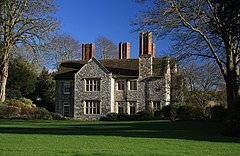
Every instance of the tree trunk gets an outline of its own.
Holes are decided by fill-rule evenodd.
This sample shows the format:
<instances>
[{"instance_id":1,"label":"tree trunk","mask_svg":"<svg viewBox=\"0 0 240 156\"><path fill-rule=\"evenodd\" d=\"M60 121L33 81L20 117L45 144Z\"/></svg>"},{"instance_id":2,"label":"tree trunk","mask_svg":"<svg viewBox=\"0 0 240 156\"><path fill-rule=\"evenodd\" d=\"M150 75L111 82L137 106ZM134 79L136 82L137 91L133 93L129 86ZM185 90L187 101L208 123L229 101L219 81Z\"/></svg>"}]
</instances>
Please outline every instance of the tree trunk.
<instances>
[{"instance_id":1,"label":"tree trunk","mask_svg":"<svg viewBox=\"0 0 240 156\"><path fill-rule=\"evenodd\" d=\"M226 82L227 80L226 84L227 96L228 107L229 111L236 111L240 110L240 88L238 80L238 76L236 74L235 76L235 71L231 71L233 72L228 72L228 76Z\"/></svg>"},{"instance_id":2,"label":"tree trunk","mask_svg":"<svg viewBox=\"0 0 240 156\"><path fill-rule=\"evenodd\" d=\"M0 73L1 71L0 76L0 102L1 102L5 101L6 95L6 87L8 75L9 61L7 61L3 63L2 66L1 68L0 66Z\"/></svg>"}]
</instances>

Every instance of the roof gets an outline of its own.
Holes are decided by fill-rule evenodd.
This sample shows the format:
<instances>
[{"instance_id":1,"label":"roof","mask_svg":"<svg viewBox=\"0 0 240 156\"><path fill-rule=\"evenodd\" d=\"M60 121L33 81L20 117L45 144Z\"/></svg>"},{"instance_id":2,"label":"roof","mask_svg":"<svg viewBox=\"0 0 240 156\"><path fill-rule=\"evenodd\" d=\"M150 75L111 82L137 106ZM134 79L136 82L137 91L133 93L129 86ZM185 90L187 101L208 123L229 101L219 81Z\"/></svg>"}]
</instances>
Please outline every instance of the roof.
<instances>
[{"instance_id":1,"label":"roof","mask_svg":"<svg viewBox=\"0 0 240 156\"><path fill-rule=\"evenodd\" d=\"M105 67L105 69L111 73L112 73L115 78L119 77L133 77L137 78L139 74L139 61L138 57L133 59L112 59L102 60L98 60L101 66ZM78 72L88 61L84 60L80 60L76 61L65 61L61 63L58 71L55 75L55 79L58 80L74 79L74 74ZM163 76L166 71L167 67L167 59L165 58L153 58L153 76Z\"/></svg>"}]
</instances>

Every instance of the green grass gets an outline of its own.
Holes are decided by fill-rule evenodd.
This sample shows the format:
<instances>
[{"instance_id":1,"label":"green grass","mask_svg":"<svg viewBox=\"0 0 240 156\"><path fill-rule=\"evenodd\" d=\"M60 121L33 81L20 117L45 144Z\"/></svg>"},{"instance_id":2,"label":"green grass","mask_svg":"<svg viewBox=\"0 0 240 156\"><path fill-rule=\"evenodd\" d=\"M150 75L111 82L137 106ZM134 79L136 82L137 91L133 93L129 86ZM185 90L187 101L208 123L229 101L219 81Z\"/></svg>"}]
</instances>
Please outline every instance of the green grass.
<instances>
[{"instance_id":1,"label":"green grass","mask_svg":"<svg viewBox=\"0 0 240 156\"><path fill-rule=\"evenodd\" d=\"M173 122L169 121L142 121L120 122L94 122L72 121L32 121L10 120L0 120L0 155L2 156L41 155L68 155L72 156L89 155L145 155L174 155L178 156L185 155L189 155L193 156L198 155L215 155L219 156L224 155L231 156L236 155L240 155L240 138L234 138L226 137L221 135L221 127L219 123L215 122L191 121L177 121Z\"/></svg>"}]
</instances>

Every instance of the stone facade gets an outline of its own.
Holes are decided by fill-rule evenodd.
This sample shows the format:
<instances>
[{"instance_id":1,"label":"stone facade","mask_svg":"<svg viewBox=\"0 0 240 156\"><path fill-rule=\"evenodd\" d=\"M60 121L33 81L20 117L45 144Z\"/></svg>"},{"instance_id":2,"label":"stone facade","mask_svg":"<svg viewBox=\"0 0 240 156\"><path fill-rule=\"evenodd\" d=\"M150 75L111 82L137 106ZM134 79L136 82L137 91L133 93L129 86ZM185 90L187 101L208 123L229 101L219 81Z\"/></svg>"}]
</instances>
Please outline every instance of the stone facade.
<instances>
[{"instance_id":1,"label":"stone facade","mask_svg":"<svg viewBox=\"0 0 240 156\"><path fill-rule=\"evenodd\" d=\"M155 58L155 45L152 43L152 33L140 33L140 57L137 59L130 59L130 43L125 43L124 49L122 43L119 49L120 55L119 59L111 60L97 60L92 56L94 47L93 44L82 45L85 47L83 53L83 60L79 61L68 61L61 64L58 72L55 77L56 83L56 112L76 119L85 120L95 120L112 112L133 114L142 111L147 111L147 112L159 109L164 106L181 99L181 91L179 83L181 78L177 64L173 59L167 57L165 58ZM93 48L88 49L88 45L92 45ZM143 44L147 42L147 46Z\"/></svg>"}]
</instances>

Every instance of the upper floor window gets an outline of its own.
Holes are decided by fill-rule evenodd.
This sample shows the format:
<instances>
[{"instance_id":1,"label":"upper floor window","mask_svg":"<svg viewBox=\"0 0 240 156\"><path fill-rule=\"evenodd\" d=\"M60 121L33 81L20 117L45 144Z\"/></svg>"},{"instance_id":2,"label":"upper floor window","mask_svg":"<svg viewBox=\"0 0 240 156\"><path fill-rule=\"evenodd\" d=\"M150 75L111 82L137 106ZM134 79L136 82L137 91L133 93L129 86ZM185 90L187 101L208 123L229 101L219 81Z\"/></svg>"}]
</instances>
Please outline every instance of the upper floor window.
<instances>
[{"instance_id":1,"label":"upper floor window","mask_svg":"<svg viewBox=\"0 0 240 156\"><path fill-rule=\"evenodd\" d=\"M70 94L70 90L71 86L70 88L70 82L64 82L64 86L63 90L64 94Z\"/></svg>"},{"instance_id":2,"label":"upper floor window","mask_svg":"<svg viewBox=\"0 0 240 156\"><path fill-rule=\"evenodd\" d=\"M85 101L85 114L100 114L100 101L94 100L90 101Z\"/></svg>"},{"instance_id":3,"label":"upper floor window","mask_svg":"<svg viewBox=\"0 0 240 156\"><path fill-rule=\"evenodd\" d=\"M130 80L129 84L130 86L130 90L137 90L137 80Z\"/></svg>"},{"instance_id":4,"label":"upper floor window","mask_svg":"<svg viewBox=\"0 0 240 156\"><path fill-rule=\"evenodd\" d=\"M123 80L118 80L117 83L117 90L125 90L125 81Z\"/></svg>"},{"instance_id":5,"label":"upper floor window","mask_svg":"<svg viewBox=\"0 0 240 156\"><path fill-rule=\"evenodd\" d=\"M153 101L153 106L154 110L160 110L161 108L161 102L159 101Z\"/></svg>"},{"instance_id":6,"label":"upper floor window","mask_svg":"<svg viewBox=\"0 0 240 156\"><path fill-rule=\"evenodd\" d=\"M89 91L100 91L100 79L85 79L85 86L86 84L85 88L87 88L84 90Z\"/></svg>"}]
</instances>

